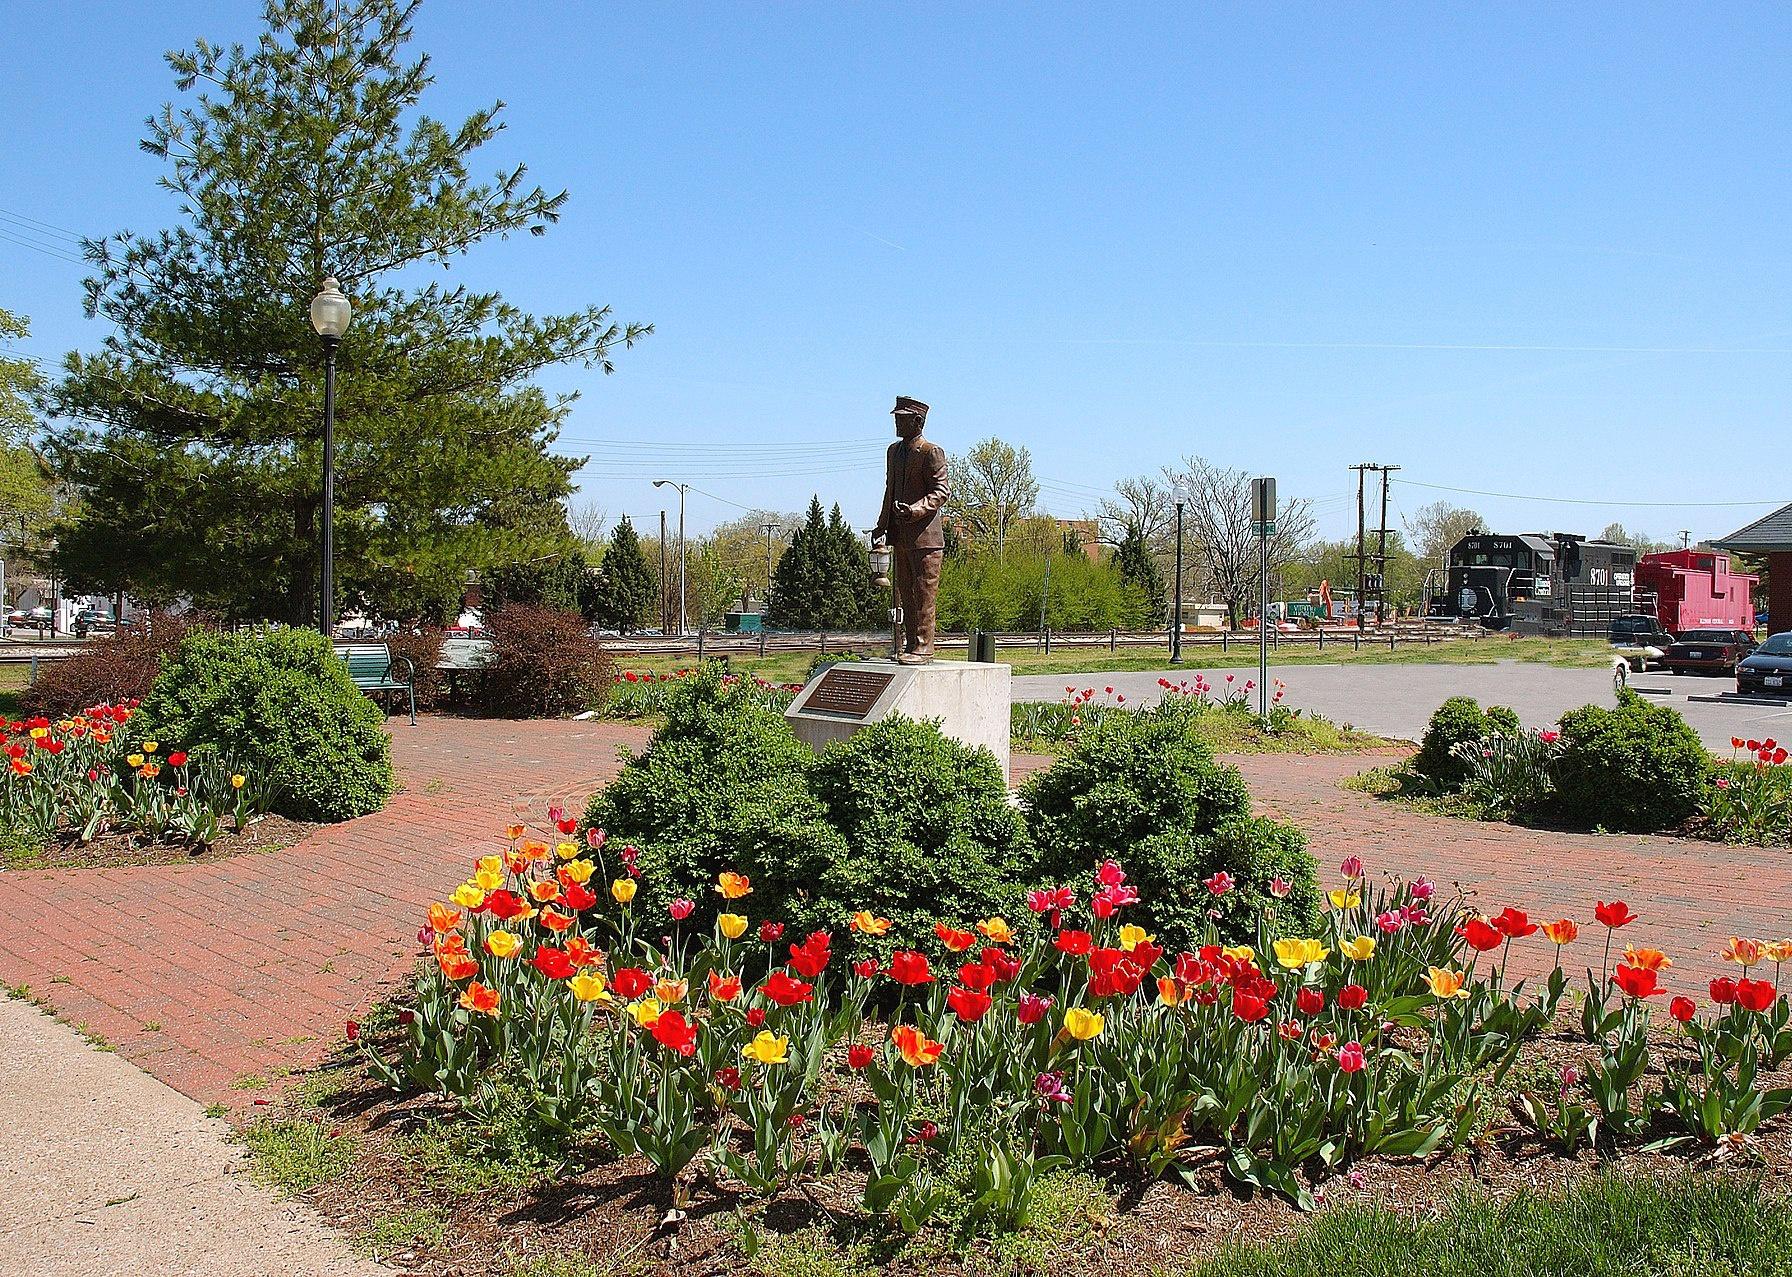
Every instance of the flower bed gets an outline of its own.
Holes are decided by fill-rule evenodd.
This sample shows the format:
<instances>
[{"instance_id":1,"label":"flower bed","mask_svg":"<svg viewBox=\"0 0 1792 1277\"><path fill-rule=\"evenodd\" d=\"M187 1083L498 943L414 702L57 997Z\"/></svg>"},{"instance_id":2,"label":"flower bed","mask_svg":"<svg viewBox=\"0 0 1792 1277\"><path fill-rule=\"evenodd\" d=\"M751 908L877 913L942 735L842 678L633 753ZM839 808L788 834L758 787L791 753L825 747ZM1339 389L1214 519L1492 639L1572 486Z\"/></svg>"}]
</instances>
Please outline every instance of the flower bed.
<instances>
[{"instance_id":1,"label":"flower bed","mask_svg":"<svg viewBox=\"0 0 1792 1277\"><path fill-rule=\"evenodd\" d=\"M698 667L685 667L670 672L620 671L614 675L610 697L604 713L607 717L619 719L637 719L663 715L680 686L699 672ZM735 694L747 696L770 708L782 711L802 689L801 684L776 684L755 676L722 674L722 682Z\"/></svg>"},{"instance_id":2,"label":"flower bed","mask_svg":"<svg viewBox=\"0 0 1792 1277\"><path fill-rule=\"evenodd\" d=\"M637 914L637 856L560 817L555 840L532 840L521 827L427 918L429 961L387 1051L367 1051L373 1070L399 1092L447 1097L478 1127L521 1112L552 1165L594 1148L627 1158L664 1182L675 1211L717 1192L737 1203L797 1189L825 1194L829 1212L907 1236L1001 1234L1028 1226L1043 1182L1069 1171L1209 1188L1213 1174L1306 1207L1333 1182L1355 1182L1365 1167L1447 1153L1477 1140L1502 1099L1537 1145L1600 1155L1745 1150L1791 1101L1792 1026L1778 980L1792 943L1732 938L1725 951L1740 973L1669 1001L1672 958L1622 941L1638 916L1621 901L1597 902L1586 925L1599 928L1599 973L1571 983L1559 958L1580 936L1573 919L1539 925L1515 907L1484 917L1422 880L1374 882L1347 860L1317 930L1293 934L1265 907L1249 945L1202 944L1172 955L1129 918L1142 903L1121 865L1107 860L1085 882L1033 889L1024 918L939 919L929 935L891 936L889 922L863 910L834 930L787 936L779 919L752 917L752 882L723 872L703 901L675 899L664 914ZM1554 944L1556 967L1535 989L1505 978L1513 946ZM1540 1074L1527 1053L1566 1020L1583 1042L1569 1060ZM1218 902L1233 886L1222 872L1192 887Z\"/></svg>"},{"instance_id":3,"label":"flower bed","mask_svg":"<svg viewBox=\"0 0 1792 1277\"><path fill-rule=\"evenodd\" d=\"M127 834L146 842L206 848L228 832L240 832L266 809L263 785L214 753L192 753L175 743L141 739L130 730L135 704L93 706L83 713L57 720L39 717L5 723L0 729L8 764L0 778L0 816L15 843L34 848L64 845L83 847L109 835Z\"/></svg>"}]
</instances>

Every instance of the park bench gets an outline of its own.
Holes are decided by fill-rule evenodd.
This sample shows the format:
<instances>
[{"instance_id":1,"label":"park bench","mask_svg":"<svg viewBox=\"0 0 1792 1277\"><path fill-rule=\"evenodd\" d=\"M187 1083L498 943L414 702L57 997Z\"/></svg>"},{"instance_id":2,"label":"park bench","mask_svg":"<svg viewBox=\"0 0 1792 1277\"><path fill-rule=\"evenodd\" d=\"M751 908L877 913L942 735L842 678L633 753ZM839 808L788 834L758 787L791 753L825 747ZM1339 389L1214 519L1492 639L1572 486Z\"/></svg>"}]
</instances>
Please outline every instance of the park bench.
<instances>
[{"instance_id":1,"label":"park bench","mask_svg":"<svg viewBox=\"0 0 1792 1277\"><path fill-rule=\"evenodd\" d=\"M406 691L409 701L410 723L416 725L415 692L415 668L409 657L392 655L388 645L383 643L334 644L335 653L346 663L351 679L359 689L386 707L375 694L385 692Z\"/></svg>"}]
</instances>

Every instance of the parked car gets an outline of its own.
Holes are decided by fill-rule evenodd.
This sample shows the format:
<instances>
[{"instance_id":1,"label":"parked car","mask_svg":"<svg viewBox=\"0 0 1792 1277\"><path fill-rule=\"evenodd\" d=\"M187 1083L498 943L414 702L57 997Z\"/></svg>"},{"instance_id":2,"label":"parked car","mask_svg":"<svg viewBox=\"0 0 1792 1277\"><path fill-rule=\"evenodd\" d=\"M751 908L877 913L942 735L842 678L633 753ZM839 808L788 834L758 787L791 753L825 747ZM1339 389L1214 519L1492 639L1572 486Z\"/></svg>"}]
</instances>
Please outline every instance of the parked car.
<instances>
[{"instance_id":1,"label":"parked car","mask_svg":"<svg viewBox=\"0 0 1792 1277\"><path fill-rule=\"evenodd\" d=\"M1741 630L1702 629L1684 631L1665 652L1660 663L1671 672L1682 673L1695 672L1729 674L1735 671L1739 662L1753 652L1757 646L1752 634Z\"/></svg>"},{"instance_id":2,"label":"parked car","mask_svg":"<svg viewBox=\"0 0 1792 1277\"><path fill-rule=\"evenodd\" d=\"M1783 693L1792 694L1792 630L1770 636L1751 654L1736 665L1737 692L1742 693L1766 694Z\"/></svg>"},{"instance_id":3,"label":"parked car","mask_svg":"<svg viewBox=\"0 0 1792 1277\"><path fill-rule=\"evenodd\" d=\"M1640 671L1646 671L1651 661L1659 663L1661 657L1674 642L1674 636L1663 628L1654 615L1637 613L1619 615L1612 618L1609 629L1609 638L1614 648L1619 650L1629 665Z\"/></svg>"}]
</instances>

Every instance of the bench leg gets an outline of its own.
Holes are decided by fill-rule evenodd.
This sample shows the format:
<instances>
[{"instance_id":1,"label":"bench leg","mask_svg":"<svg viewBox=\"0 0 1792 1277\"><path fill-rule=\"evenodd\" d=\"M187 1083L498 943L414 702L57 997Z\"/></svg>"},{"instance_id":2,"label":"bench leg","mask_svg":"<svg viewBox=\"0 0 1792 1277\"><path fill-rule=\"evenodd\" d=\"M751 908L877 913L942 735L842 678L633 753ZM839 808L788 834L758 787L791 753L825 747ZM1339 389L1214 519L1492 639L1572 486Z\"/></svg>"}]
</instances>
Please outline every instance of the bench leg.
<instances>
[{"instance_id":1,"label":"bench leg","mask_svg":"<svg viewBox=\"0 0 1792 1277\"><path fill-rule=\"evenodd\" d=\"M416 727L417 721L415 703L414 683L407 686L407 693L409 698L410 718L410 724Z\"/></svg>"}]
</instances>

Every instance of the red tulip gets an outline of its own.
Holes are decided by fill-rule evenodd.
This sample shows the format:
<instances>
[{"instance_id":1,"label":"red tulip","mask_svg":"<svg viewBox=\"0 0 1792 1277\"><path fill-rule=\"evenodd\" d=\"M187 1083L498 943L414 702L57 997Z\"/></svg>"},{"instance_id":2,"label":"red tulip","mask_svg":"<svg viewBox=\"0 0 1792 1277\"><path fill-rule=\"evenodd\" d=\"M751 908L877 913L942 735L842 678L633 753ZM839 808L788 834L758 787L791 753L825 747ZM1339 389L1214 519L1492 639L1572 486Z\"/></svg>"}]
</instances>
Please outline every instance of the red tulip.
<instances>
[{"instance_id":1,"label":"red tulip","mask_svg":"<svg viewBox=\"0 0 1792 1277\"><path fill-rule=\"evenodd\" d=\"M992 1001L988 994L958 987L954 987L948 994L947 1001L949 1007L960 1020L967 1023L973 1023L981 1019L989 1011Z\"/></svg>"},{"instance_id":2,"label":"red tulip","mask_svg":"<svg viewBox=\"0 0 1792 1277\"><path fill-rule=\"evenodd\" d=\"M1478 951L1485 952L1499 947L1505 942L1505 938L1499 930L1486 919L1471 917L1462 925L1461 934L1471 947Z\"/></svg>"},{"instance_id":3,"label":"red tulip","mask_svg":"<svg viewBox=\"0 0 1792 1277\"><path fill-rule=\"evenodd\" d=\"M1246 1023L1255 1023L1267 1017L1269 1010L1267 1001L1263 998L1235 987L1233 997L1233 1012L1238 1019Z\"/></svg>"},{"instance_id":4,"label":"red tulip","mask_svg":"<svg viewBox=\"0 0 1792 1277\"><path fill-rule=\"evenodd\" d=\"M1074 930L1065 930L1058 933L1054 940L1054 946L1061 952L1071 956L1082 956L1090 953L1093 945L1093 939L1089 932Z\"/></svg>"},{"instance_id":5,"label":"red tulip","mask_svg":"<svg viewBox=\"0 0 1792 1277\"><path fill-rule=\"evenodd\" d=\"M1041 996L1030 993L1023 993L1019 996L1017 1008L1017 1017L1020 1023L1031 1025L1040 1022L1053 1004L1054 999L1049 996Z\"/></svg>"},{"instance_id":6,"label":"red tulip","mask_svg":"<svg viewBox=\"0 0 1792 1277\"><path fill-rule=\"evenodd\" d=\"M1360 1010L1367 1004L1368 992L1366 988L1357 984L1351 984L1343 987L1337 994L1336 1001L1339 1008L1348 1011Z\"/></svg>"},{"instance_id":7,"label":"red tulip","mask_svg":"<svg viewBox=\"0 0 1792 1277\"><path fill-rule=\"evenodd\" d=\"M1626 994L1634 998L1641 998L1660 995L1666 991L1659 985L1657 972L1651 969L1635 967L1621 963L1616 968L1615 983Z\"/></svg>"},{"instance_id":8,"label":"red tulip","mask_svg":"<svg viewBox=\"0 0 1792 1277\"><path fill-rule=\"evenodd\" d=\"M1338 1062L1340 1070L1349 1075L1362 1070L1366 1063L1365 1051L1360 1042L1352 1041L1343 1044L1338 1051Z\"/></svg>"},{"instance_id":9,"label":"red tulip","mask_svg":"<svg viewBox=\"0 0 1792 1277\"><path fill-rule=\"evenodd\" d=\"M898 951L893 955L889 970L890 977L899 983L910 986L934 982L934 978L925 955L912 951Z\"/></svg>"},{"instance_id":10,"label":"red tulip","mask_svg":"<svg viewBox=\"0 0 1792 1277\"><path fill-rule=\"evenodd\" d=\"M663 1045L680 1055L688 1057L694 1053L697 1028L694 1023L687 1022L681 1013L676 1010L665 1010L660 1013L651 1028L652 1036Z\"/></svg>"},{"instance_id":11,"label":"red tulip","mask_svg":"<svg viewBox=\"0 0 1792 1277\"><path fill-rule=\"evenodd\" d=\"M867 1045L855 1043L848 1048L847 1057L847 1063L850 1068L857 1070L867 1067L875 1057L874 1049Z\"/></svg>"},{"instance_id":12,"label":"red tulip","mask_svg":"<svg viewBox=\"0 0 1792 1277\"><path fill-rule=\"evenodd\" d=\"M1731 1005L1737 1000L1738 988L1737 982L1733 979L1728 977L1721 977L1711 981L1709 985L1709 994L1714 1003L1721 1006Z\"/></svg>"},{"instance_id":13,"label":"red tulip","mask_svg":"<svg viewBox=\"0 0 1792 1277\"><path fill-rule=\"evenodd\" d=\"M773 944L780 939L785 929L783 924L769 920L762 923L759 929L759 937L762 943Z\"/></svg>"},{"instance_id":14,"label":"red tulip","mask_svg":"<svg viewBox=\"0 0 1792 1277\"><path fill-rule=\"evenodd\" d=\"M575 968L565 951L557 948L544 946L538 948L530 959L531 963L541 974L550 979L563 979L571 977L575 972Z\"/></svg>"},{"instance_id":15,"label":"red tulip","mask_svg":"<svg viewBox=\"0 0 1792 1277\"><path fill-rule=\"evenodd\" d=\"M824 930L811 933L801 946L789 946L790 965L801 975L812 980L819 976L829 963L831 956L829 948L830 938Z\"/></svg>"},{"instance_id":16,"label":"red tulip","mask_svg":"<svg viewBox=\"0 0 1792 1277\"><path fill-rule=\"evenodd\" d=\"M1596 902L1595 914L1597 921L1613 929L1627 925L1637 920L1637 915L1632 912L1622 900L1610 902Z\"/></svg>"},{"instance_id":17,"label":"red tulip","mask_svg":"<svg viewBox=\"0 0 1792 1277\"><path fill-rule=\"evenodd\" d=\"M1491 924L1504 936L1514 939L1528 937L1539 929L1537 925L1529 921L1527 914L1511 907L1507 907L1498 915L1491 919Z\"/></svg>"},{"instance_id":18,"label":"red tulip","mask_svg":"<svg viewBox=\"0 0 1792 1277\"><path fill-rule=\"evenodd\" d=\"M793 979L786 971L779 970L772 973L760 986L760 993L782 1008L813 1001L813 985Z\"/></svg>"},{"instance_id":19,"label":"red tulip","mask_svg":"<svg viewBox=\"0 0 1792 1277\"><path fill-rule=\"evenodd\" d=\"M611 983L618 996L627 999L636 998L647 992L653 986L653 981L644 970L633 967L623 967L616 970L612 977Z\"/></svg>"},{"instance_id":20,"label":"red tulip","mask_svg":"<svg viewBox=\"0 0 1792 1277\"><path fill-rule=\"evenodd\" d=\"M1777 994L1772 983L1768 981L1758 981L1744 978L1738 982L1736 988L1736 1002L1747 1010L1753 1012L1763 1012L1772 1007L1777 999Z\"/></svg>"},{"instance_id":21,"label":"red tulip","mask_svg":"<svg viewBox=\"0 0 1792 1277\"><path fill-rule=\"evenodd\" d=\"M1684 996L1677 996L1669 1002L1669 1014L1677 1021L1681 1023L1691 1022L1696 1013L1696 1005L1691 998Z\"/></svg>"},{"instance_id":22,"label":"red tulip","mask_svg":"<svg viewBox=\"0 0 1792 1277\"><path fill-rule=\"evenodd\" d=\"M1309 986L1300 988L1296 996L1296 1007L1300 1014L1311 1017L1320 1013L1325 1007L1325 996L1322 990Z\"/></svg>"},{"instance_id":23,"label":"red tulip","mask_svg":"<svg viewBox=\"0 0 1792 1277\"><path fill-rule=\"evenodd\" d=\"M854 974L862 979L869 980L873 979L879 974L879 966L875 959L862 959L853 965Z\"/></svg>"}]
</instances>

